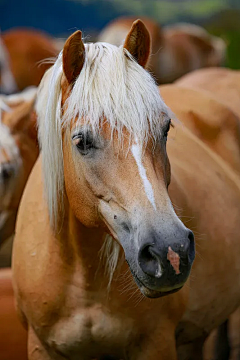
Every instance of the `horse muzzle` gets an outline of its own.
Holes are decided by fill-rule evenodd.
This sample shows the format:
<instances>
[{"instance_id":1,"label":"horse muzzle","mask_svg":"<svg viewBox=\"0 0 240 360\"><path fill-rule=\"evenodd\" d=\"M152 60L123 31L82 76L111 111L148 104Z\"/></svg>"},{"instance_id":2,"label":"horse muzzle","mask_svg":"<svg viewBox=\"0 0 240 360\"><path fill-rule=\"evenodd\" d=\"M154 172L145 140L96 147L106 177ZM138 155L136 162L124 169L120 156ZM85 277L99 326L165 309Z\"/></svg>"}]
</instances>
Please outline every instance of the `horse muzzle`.
<instances>
[{"instance_id":1,"label":"horse muzzle","mask_svg":"<svg viewBox=\"0 0 240 360\"><path fill-rule=\"evenodd\" d=\"M133 259L126 257L131 271L138 286L143 294L148 297L160 297L177 291L184 285L190 273L191 267L195 257L194 235L189 229L184 229L185 234L181 233L180 238L173 241L162 240L154 236L151 237L152 241L143 243L138 251L137 262L137 267Z\"/></svg>"}]
</instances>

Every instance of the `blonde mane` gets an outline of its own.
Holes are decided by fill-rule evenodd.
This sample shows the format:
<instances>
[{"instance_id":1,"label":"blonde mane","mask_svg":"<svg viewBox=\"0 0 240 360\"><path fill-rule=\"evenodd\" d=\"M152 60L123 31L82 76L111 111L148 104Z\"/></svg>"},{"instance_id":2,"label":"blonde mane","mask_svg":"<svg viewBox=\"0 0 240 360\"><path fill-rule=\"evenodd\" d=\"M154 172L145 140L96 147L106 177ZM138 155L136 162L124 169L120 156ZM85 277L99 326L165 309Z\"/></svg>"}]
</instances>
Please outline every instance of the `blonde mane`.
<instances>
[{"instance_id":1,"label":"blonde mane","mask_svg":"<svg viewBox=\"0 0 240 360\"><path fill-rule=\"evenodd\" d=\"M137 137L139 144L143 145L150 137L155 141L161 136L161 123L168 113L168 108L160 97L158 88L150 74L137 63L126 49L105 43L97 43L93 44L85 44L86 56L83 68L74 85L67 102L67 106L64 116L62 116L61 101L62 53L60 53L54 65L45 75L40 85L36 108L38 116L39 136L42 152L43 175L51 225L56 226L58 221L59 211L61 209L64 184L62 145L62 128L69 128L71 121L76 118L85 120L91 127L93 131L98 132L105 120L109 123L112 133L117 131L120 143L122 139L123 128L127 129L133 139Z\"/></svg>"},{"instance_id":2,"label":"blonde mane","mask_svg":"<svg viewBox=\"0 0 240 360\"><path fill-rule=\"evenodd\" d=\"M0 97L0 174L2 170L2 165L5 163L10 163L14 166L14 170L16 174L21 165L21 158L18 146L17 146L13 136L12 135L9 128L2 122L2 113L5 112L10 112L11 110L4 100ZM2 177L0 177L0 185L1 205L4 201L4 199L8 194L3 193L2 184Z\"/></svg>"},{"instance_id":3,"label":"blonde mane","mask_svg":"<svg viewBox=\"0 0 240 360\"><path fill-rule=\"evenodd\" d=\"M4 150L9 159L15 160L19 162L18 159L20 157L19 150L11 133L9 127L4 124L2 120L4 112L9 113L13 111L12 106L19 104L25 101L32 101L36 98L37 88L32 86L19 93L11 95L0 95L0 150Z\"/></svg>"},{"instance_id":4,"label":"blonde mane","mask_svg":"<svg viewBox=\"0 0 240 360\"><path fill-rule=\"evenodd\" d=\"M4 151L3 152L8 160L9 161L17 163L19 162L19 156L20 158L19 150L12 135L11 134L9 128L0 121L0 152ZM1 168L1 164L0 166Z\"/></svg>"},{"instance_id":5,"label":"blonde mane","mask_svg":"<svg viewBox=\"0 0 240 360\"><path fill-rule=\"evenodd\" d=\"M0 35L0 55L1 75L1 83L0 87L3 92L12 93L16 91L17 91L17 85L11 70L9 63L9 57L7 49Z\"/></svg>"},{"instance_id":6,"label":"blonde mane","mask_svg":"<svg viewBox=\"0 0 240 360\"><path fill-rule=\"evenodd\" d=\"M0 96L0 151L4 151L9 158L15 158L17 154L15 150L16 146L9 129L6 125L2 123L2 118L3 112L9 112L12 110L4 100L2 96Z\"/></svg>"}]
</instances>

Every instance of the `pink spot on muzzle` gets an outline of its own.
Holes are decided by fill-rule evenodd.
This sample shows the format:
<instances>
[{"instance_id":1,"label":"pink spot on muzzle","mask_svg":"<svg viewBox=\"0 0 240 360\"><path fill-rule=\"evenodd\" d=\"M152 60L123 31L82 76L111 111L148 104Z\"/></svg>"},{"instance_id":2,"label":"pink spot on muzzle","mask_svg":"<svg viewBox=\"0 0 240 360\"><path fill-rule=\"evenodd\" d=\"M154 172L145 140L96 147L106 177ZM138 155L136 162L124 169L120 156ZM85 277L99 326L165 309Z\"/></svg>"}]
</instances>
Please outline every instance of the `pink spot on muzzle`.
<instances>
[{"instance_id":1,"label":"pink spot on muzzle","mask_svg":"<svg viewBox=\"0 0 240 360\"><path fill-rule=\"evenodd\" d=\"M171 247L169 245L168 250L167 258L175 271L175 272L177 275L180 274L179 265L180 267L180 257L177 253L173 251Z\"/></svg>"}]
</instances>

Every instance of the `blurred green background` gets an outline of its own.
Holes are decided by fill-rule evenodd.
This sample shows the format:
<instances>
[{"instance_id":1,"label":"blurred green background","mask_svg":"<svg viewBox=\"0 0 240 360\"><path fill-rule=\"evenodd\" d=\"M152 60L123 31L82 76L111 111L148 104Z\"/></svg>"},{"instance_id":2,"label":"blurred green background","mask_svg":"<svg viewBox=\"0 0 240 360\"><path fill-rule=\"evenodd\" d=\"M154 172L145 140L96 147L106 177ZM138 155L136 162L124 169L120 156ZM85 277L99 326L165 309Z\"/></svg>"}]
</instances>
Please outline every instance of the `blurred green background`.
<instances>
[{"instance_id":1,"label":"blurred green background","mask_svg":"<svg viewBox=\"0 0 240 360\"><path fill-rule=\"evenodd\" d=\"M115 11L124 12L133 15L141 15L148 16L154 19L159 23L163 25L172 24L178 22L189 22L201 25L212 34L219 36L224 39L227 44L227 51L226 66L235 69L240 69L240 0L144 0L113 0L108 2L115 6ZM85 0L84 3L94 3L94 0Z\"/></svg>"},{"instance_id":2,"label":"blurred green background","mask_svg":"<svg viewBox=\"0 0 240 360\"><path fill-rule=\"evenodd\" d=\"M178 22L189 22L201 25L212 34L219 36L224 39L227 44L227 61L226 66L236 69L240 69L240 0L146 0L139 1L141 0L113 0L112 4L127 13L134 15L141 15L148 16L154 19L159 23L163 25L172 24ZM92 0L85 0L86 3Z\"/></svg>"},{"instance_id":3,"label":"blurred green background","mask_svg":"<svg viewBox=\"0 0 240 360\"><path fill-rule=\"evenodd\" d=\"M67 37L71 32L77 28L83 30L85 34L92 34L90 40L95 38L95 35L111 20L119 16L148 16L156 20L159 24L164 25L172 24L178 22L188 22L200 25L207 29L211 33L220 36L225 40L228 46L227 51L227 61L226 65L232 68L240 68L240 0L25 0L21 2L17 0L0 0L0 26L3 31L13 27L20 26L34 27L45 31L55 36L62 37Z\"/></svg>"}]
</instances>

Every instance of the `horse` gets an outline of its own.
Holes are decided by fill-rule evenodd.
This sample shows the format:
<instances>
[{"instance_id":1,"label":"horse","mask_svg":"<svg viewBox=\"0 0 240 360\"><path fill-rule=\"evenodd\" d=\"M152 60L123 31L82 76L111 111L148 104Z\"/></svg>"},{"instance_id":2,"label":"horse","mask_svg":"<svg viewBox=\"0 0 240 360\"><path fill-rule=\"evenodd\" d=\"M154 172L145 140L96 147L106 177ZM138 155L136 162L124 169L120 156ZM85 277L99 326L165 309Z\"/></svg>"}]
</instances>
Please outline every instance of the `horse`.
<instances>
[{"instance_id":1,"label":"horse","mask_svg":"<svg viewBox=\"0 0 240 360\"><path fill-rule=\"evenodd\" d=\"M37 30L17 28L6 31L1 34L0 45L0 63L1 67L0 76L0 92L2 93L9 94L21 91L30 86L38 86L42 77L45 72L51 65L51 61L43 61L46 59L55 58L58 52L58 50L53 39L49 36Z\"/></svg>"},{"instance_id":2,"label":"horse","mask_svg":"<svg viewBox=\"0 0 240 360\"><path fill-rule=\"evenodd\" d=\"M53 359L156 359L167 360L201 358L201 347L208 334L235 310L240 298L240 268L238 258L239 241L240 185L238 177L228 164L190 131L174 120L171 128L171 112L162 100L157 86L149 73L145 71L150 53L150 36L144 24L139 20L133 23L123 46L117 47L105 43L83 44L80 30L70 36L53 67L46 73L40 85L36 107L38 119L41 153L28 180L19 209L13 252L13 283L18 313L22 322L28 330L28 355L30 360ZM197 234L197 255L195 260L194 236L190 228Z\"/></svg>"},{"instance_id":3,"label":"horse","mask_svg":"<svg viewBox=\"0 0 240 360\"><path fill-rule=\"evenodd\" d=\"M222 39L211 35L201 27L196 25L182 23L164 27L160 27L154 20L144 17L142 19L146 25L152 37L152 55L149 64L149 69L154 75L159 84L172 82L178 78L189 72L199 68L211 66L222 66L225 60L226 45ZM111 43L118 46L122 44L134 19L130 17L120 17L109 23L99 34L98 40Z\"/></svg>"},{"instance_id":4,"label":"horse","mask_svg":"<svg viewBox=\"0 0 240 360\"><path fill-rule=\"evenodd\" d=\"M184 76L176 81L176 84L181 86L190 88L199 89L206 92L210 95L213 96L231 109L240 117L240 106L239 102L240 92L240 73L238 70L234 70L226 68L208 68L206 69L200 69L193 72Z\"/></svg>"},{"instance_id":5,"label":"horse","mask_svg":"<svg viewBox=\"0 0 240 360\"><path fill-rule=\"evenodd\" d=\"M29 88L22 92L17 94L5 96L0 96L1 121L0 124L0 226L0 267L5 267L10 266L12 239L15 228L16 215L21 196L26 182L32 167L38 155L36 120L33 110L33 107L36 95L36 88ZM0 351L2 360L27 360L27 333L23 328L18 318L14 305L11 270L8 268L0 269L0 321L1 325L0 330Z\"/></svg>"},{"instance_id":6,"label":"horse","mask_svg":"<svg viewBox=\"0 0 240 360\"><path fill-rule=\"evenodd\" d=\"M186 88L182 91L199 91L204 92L205 96L209 96L212 100L221 102L221 106L225 106L237 115L234 122L227 117L224 123L221 119L223 114L217 113L221 130L224 147L224 156L228 163L232 164L235 171L239 172L239 166L240 162L239 151L240 141L239 126L240 106L239 108L240 86L240 72L225 68L210 68L198 70L183 77L176 82L178 86ZM205 345L205 359L223 359L227 358L234 360L239 358L240 349L239 326L240 322L240 307L230 317L230 318L211 334ZM216 151L222 153L220 147L216 147ZM214 123L216 128L217 122ZM228 136L232 133L233 136Z\"/></svg>"},{"instance_id":7,"label":"horse","mask_svg":"<svg viewBox=\"0 0 240 360\"><path fill-rule=\"evenodd\" d=\"M0 272L0 324L1 322L0 331L0 346L1 360L27 360L27 332L22 326L17 315L14 303L14 299L12 285L11 269L1 269Z\"/></svg>"},{"instance_id":8,"label":"horse","mask_svg":"<svg viewBox=\"0 0 240 360\"><path fill-rule=\"evenodd\" d=\"M239 337L240 319L240 307L229 317L229 319L222 324L219 328L212 332L206 341L204 345L204 359L207 360L213 359L220 360L222 359L237 360L239 359L240 347Z\"/></svg>"},{"instance_id":9,"label":"horse","mask_svg":"<svg viewBox=\"0 0 240 360\"><path fill-rule=\"evenodd\" d=\"M233 171L240 175L240 119L232 109L221 99L217 97L217 92L203 91L203 89L195 87L187 87L187 83L181 84L181 78L176 85L166 85L160 87L161 94L168 105L180 121L209 147L231 166ZM216 330L212 333L204 346L204 359L206 360L217 359L215 360L237 359L239 351L239 309L233 315ZM228 94L228 87L226 83L226 86L220 88L221 95ZM195 79L195 73L188 75L189 81L192 77ZM203 77L199 77L200 82L208 81ZM205 72L206 74L211 73L210 69L207 71L199 71L200 73ZM210 76L210 83L209 87L212 87L211 78ZM234 93L234 88L231 88L230 92ZM233 101L237 98L235 93ZM215 86L217 89L217 82Z\"/></svg>"},{"instance_id":10,"label":"horse","mask_svg":"<svg viewBox=\"0 0 240 360\"><path fill-rule=\"evenodd\" d=\"M19 204L27 179L34 164L38 156L39 151L37 141L36 117L33 110L36 94L36 88L30 88L21 93L10 96L0 96L1 119L0 124L0 212L0 245L14 233L16 217Z\"/></svg>"},{"instance_id":11,"label":"horse","mask_svg":"<svg viewBox=\"0 0 240 360\"><path fill-rule=\"evenodd\" d=\"M239 115L225 103L210 92L206 92L199 88L188 87L181 83L181 79L174 84L160 86L160 91L163 98L176 115L178 119L202 141L231 166L233 170L240 174L240 112ZM227 86L225 91L227 92Z\"/></svg>"}]
</instances>

